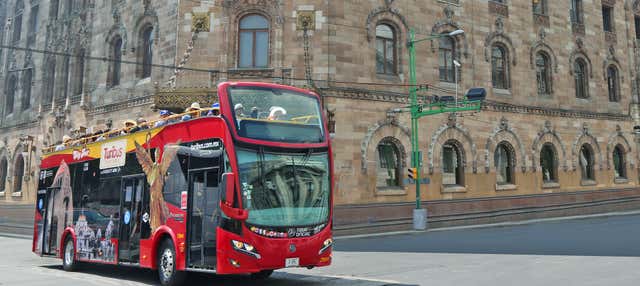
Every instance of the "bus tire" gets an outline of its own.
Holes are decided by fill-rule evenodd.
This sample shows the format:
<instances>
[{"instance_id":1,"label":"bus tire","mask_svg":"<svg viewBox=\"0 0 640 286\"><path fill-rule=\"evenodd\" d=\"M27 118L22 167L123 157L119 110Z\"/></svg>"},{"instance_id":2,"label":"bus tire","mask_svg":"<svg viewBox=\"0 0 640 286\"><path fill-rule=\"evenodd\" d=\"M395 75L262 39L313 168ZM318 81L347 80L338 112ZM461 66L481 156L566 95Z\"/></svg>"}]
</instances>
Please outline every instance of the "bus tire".
<instances>
[{"instance_id":1,"label":"bus tire","mask_svg":"<svg viewBox=\"0 0 640 286\"><path fill-rule=\"evenodd\" d=\"M273 274L274 270L263 270L261 271L256 273L252 273L251 276L252 279L257 280L265 280L267 279Z\"/></svg>"},{"instance_id":2,"label":"bus tire","mask_svg":"<svg viewBox=\"0 0 640 286\"><path fill-rule=\"evenodd\" d=\"M157 266L160 284L164 286L176 286L181 285L184 280L185 274L184 272L176 270L176 252L173 243L170 239L165 239L161 244L158 253L158 257Z\"/></svg>"},{"instance_id":3,"label":"bus tire","mask_svg":"<svg viewBox=\"0 0 640 286\"><path fill-rule=\"evenodd\" d=\"M67 237L64 244L63 253L63 269L66 271L74 271L77 269L77 265L78 263L75 258L75 247L73 239L71 236L67 236Z\"/></svg>"}]
</instances>

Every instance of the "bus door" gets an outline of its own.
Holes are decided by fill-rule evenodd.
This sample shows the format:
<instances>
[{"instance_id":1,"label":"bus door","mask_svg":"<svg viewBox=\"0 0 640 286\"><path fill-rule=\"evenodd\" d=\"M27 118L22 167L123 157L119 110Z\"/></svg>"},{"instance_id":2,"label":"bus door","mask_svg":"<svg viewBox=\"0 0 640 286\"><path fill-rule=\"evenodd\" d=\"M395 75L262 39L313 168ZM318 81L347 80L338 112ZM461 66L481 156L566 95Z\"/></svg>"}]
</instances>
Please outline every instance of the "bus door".
<instances>
[{"instance_id":1,"label":"bus door","mask_svg":"<svg viewBox=\"0 0 640 286\"><path fill-rule=\"evenodd\" d=\"M42 198L42 202L37 202L42 205L42 208L39 204L41 215L42 214L43 219L42 238L42 250L41 255L55 255L57 248L57 226L58 222L56 217L54 216L55 210L55 204L56 194L60 194L59 193L60 188L48 188L45 195L41 197L39 196L39 200Z\"/></svg>"},{"instance_id":2,"label":"bus door","mask_svg":"<svg viewBox=\"0 0 640 286\"><path fill-rule=\"evenodd\" d=\"M148 188L146 188L145 176L135 176L133 177L126 177L122 179L121 202L120 231L118 253L119 260L123 262L139 263L140 247L140 236L142 227L141 222L141 217L143 213L143 208L148 199Z\"/></svg>"},{"instance_id":3,"label":"bus door","mask_svg":"<svg viewBox=\"0 0 640 286\"><path fill-rule=\"evenodd\" d=\"M215 269L216 261L216 230L219 218L218 204L219 200L219 190L218 186L219 168L212 168L212 169L189 171L189 186L188 231L188 243L189 247L188 260L189 267L209 269Z\"/></svg>"}]
</instances>

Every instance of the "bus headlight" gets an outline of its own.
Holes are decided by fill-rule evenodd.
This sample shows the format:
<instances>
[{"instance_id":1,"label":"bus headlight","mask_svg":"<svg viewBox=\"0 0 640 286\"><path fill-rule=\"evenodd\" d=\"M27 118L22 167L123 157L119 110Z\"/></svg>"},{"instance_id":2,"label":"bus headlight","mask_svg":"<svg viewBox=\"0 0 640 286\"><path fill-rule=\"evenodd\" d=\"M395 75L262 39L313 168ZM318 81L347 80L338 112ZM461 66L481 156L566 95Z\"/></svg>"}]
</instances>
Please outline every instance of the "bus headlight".
<instances>
[{"instance_id":1,"label":"bus headlight","mask_svg":"<svg viewBox=\"0 0 640 286\"><path fill-rule=\"evenodd\" d=\"M330 237L329 239L325 240L322 247L319 252L319 255L323 253L331 247L332 247L333 243L333 241Z\"/></svg>"},{"instance_id":2,"label":"bus headlight","mask_svg":"<svg viewBox=\"0 0 640 286\"><path fill-rule=\"evenodd\" d=\"M232 245L235 250L242 253L252 256L258 259L262 258L261 257L257 252L253 246L247 243L242 242L234 240L231 240Z\"/></svg>"}]
</instances>

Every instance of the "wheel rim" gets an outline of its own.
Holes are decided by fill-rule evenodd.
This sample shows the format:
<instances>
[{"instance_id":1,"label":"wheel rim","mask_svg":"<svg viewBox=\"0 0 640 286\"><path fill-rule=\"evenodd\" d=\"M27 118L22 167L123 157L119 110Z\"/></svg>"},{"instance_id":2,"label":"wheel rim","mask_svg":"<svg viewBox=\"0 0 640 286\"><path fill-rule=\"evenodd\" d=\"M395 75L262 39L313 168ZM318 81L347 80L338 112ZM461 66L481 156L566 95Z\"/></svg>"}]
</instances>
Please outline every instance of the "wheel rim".
<instances>
[{"instance_id":1,"label":"wheel rim","mask_svg":"<svg viewBox=\"0 0 640 286\"><path fill-rule=\"evenodd\" d=\"M66 266L67 265L71 265L73 262L74 252L74 248L73 241L69 240L66 245L65 250L65 257L64 257Z\"/></svg>"},{"instance_id":2,"label":"wheel rim","mask_svg":"<svg viewBox=\"0 0 640 286\"><path fill-rule=\"evenodd\" d=\"M165 249L161 257L160 266L161 273L164 279L166 280L170 278L172 276L174 263L173 254L170 249Z\"/></svg>"}]
</instances>

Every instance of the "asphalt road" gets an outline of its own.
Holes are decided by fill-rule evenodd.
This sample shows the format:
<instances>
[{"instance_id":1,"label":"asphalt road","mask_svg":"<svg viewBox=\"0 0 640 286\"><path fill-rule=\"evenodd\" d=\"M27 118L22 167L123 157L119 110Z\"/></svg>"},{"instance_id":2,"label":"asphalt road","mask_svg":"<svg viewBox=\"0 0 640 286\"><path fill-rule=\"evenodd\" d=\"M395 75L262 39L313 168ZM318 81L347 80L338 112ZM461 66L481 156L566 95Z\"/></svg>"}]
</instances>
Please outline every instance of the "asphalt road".
<instances>
[{"instance_id":1,"label":"asphalt road","mask_svg":"<svg viewBox=\"0 0 640 286\"><path fill-rule=\"evenodd\" d=\"M479 254L540 255L582 256L601 256L640 257L640 215L630 215L547 222L512 226L442 231L384 237L342 240L337 243L335 249L339 251L370 252L454 253Z\"/></svg>"},{"instance_id":2,"label":"asphalt road","mask_svg":"<svg viewBox=\"0 0 640 286\"><path fill-rule=\"evenodd\" d=\"M243 276L221 277L199 274L191 275L188 285L298 285L305 286L328 285L512 285L610 285L635 286L640 285L640 226L640 215L612 217L492 228L429 232L425 233L367 238L337 239L333 266L311 270L303 269L289 269L277 272L265 283L257 283ZM123 267L101 266L85 266L78 272L70 273L62 270L60 260L37 257L30 252L31 241L0 236L0 285L56 285L60 286L101 285L157 285L155 272Z\"/></svg>"}]
</instances>

